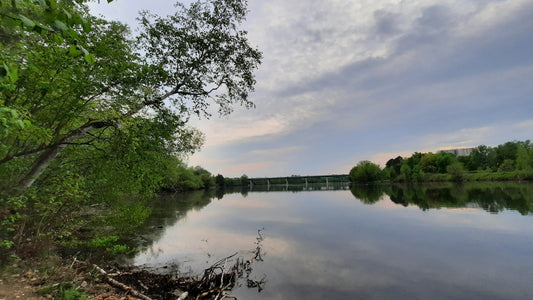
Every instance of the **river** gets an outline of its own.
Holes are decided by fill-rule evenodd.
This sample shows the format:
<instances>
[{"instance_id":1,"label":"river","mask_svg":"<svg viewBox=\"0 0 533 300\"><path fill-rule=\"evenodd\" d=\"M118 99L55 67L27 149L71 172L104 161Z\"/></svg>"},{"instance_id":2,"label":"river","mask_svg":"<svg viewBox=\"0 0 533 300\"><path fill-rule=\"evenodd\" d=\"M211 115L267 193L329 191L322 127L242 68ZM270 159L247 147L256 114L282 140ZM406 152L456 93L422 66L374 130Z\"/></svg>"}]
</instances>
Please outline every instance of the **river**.
<instances>
[{"instance_id":1,"label":"river","mask_svg":"<svg viewBox=\"0 0 533 300\"><path fill-rule=\"evenodd\" d=\"M459 185L448 184L411 186L368 186L327 188L319 187L311 192L295 186L293 191L246 191L231 193L198 192L163 196L153 203L153 214L148 223L139 233L140 252L132 259L132 263L153 270L197 274L216 261L237 252L238 256L250 259L255 256L253 249L260 248L260 259L253 261L249 279L261 283L260 287L248 288L245 280L231 294L240 299L533 299L533 184L505 183L484 183Z\"/></svg>"}]
</instances>

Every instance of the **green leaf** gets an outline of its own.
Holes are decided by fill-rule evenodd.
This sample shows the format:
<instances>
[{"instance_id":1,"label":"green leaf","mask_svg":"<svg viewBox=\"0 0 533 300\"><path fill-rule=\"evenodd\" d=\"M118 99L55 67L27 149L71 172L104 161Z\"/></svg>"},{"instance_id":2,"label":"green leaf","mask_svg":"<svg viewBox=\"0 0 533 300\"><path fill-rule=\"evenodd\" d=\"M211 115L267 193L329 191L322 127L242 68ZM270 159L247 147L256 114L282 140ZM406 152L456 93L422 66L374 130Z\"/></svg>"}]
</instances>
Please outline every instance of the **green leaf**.
<instances>
[{"instance_id":1,"label":"green leaf","mask_svg":"<svg viewBox=\"0 0 533 300\"><path fill-rule=\"evenodd\" d=\"M24 127L24 123L23 121L19 119L20 120L17 120L13 123L15 124L21 129L25 128Z\"/></svg>"},{"instance_id":2,"label":"green leaf","mask_svg":"<svg viewBox=\"0 0 533 300\"><path fill-rule=\"evenodd\" d=\"M54 28L58 30L63 31L68 29L68 27L65 23L61 22L63 21L55 20L53 26Z\"/></svg>"},{"instance_id":3,"label":"green leaf","mask_svg":"<svg viewBox=\"0 0 533 300\"><path fill-rule=\"evenodd\" d=\"M70 20L70 23L74 24L81 25L83 26L84 20L79 14L74 14Z\"/></svg>"},{"instance_id":4,"label":"green leaf","mask_svg":"<svg viewBox=\"0 0 533 300\"><path fill-rule=\"evenodd\" d=\"M53 36L52 37L54 41L58 44L62 44L64 41L63 37L61 35L57 34L53 34Z\"/></svg>"},{"instance_id":5,"label":"green leaf","mask_svg":"<svg viewBox=\"0 0 533 300\"><path fill-rule=\"evenodd\" d=\"M73 45L69 47L69 51L68 54L69 56L74 57L79 56L81 53L77 48L75 45Z\"/></svg>"},{"instance_id":6,"label":"green leaf","mask_svg":"<svg viewBox=\"0 0 533 300\"><path fill-rule=\"evenodd\" d=\"M88 54L84 56L86 62L92 65L93 64L95 63L95 55L93 54Z\"/></svg>"},{"instance_id":7,"label":"green leaf","mask_svg":"<svg viewBox=\"0 0 533 300\"><path fill-rule=\"evenodd\" d=\"M67 20L69 20L73 17L72 16L67 10L63 8L62 10L65 15L67 18Z\"/></svg>"},{"instance_id":8,"label":"green leaf","mask_svg":"<svg viewBox=\"0 0 533 300\"><path fill-rule=\"evenodd\" d=\"M19 19L22 21L23 25L27 27L32 28L36 25L35 24L33 21L22 15L19 15Z\"/></svg>"},{"instance_id":9,"label":"green leaf","mask_svg":"<svg viewBox=\"0 0 533 300\"><path fill-rule=\"evenodd\" d=\"M44 30L52 32L54 31L54 29L44 24L38 24L34 27L34 31L37 31L38 27L39 29L39 34L41 31L41 29Z\"/></svg>"},{"instance_id":10,"label":"green leaf","mask_svg":"<svg viewBox=\"0 0 533 300\"><path fill-rule=\"evenodd\" d=\"M15 68L10 68L8 74L10 78L11 83L15 83L18 79L18 70Z\"/></svg>"},{"instance_id":11,"label":"green leaf","mask_svg":"<svg viewBox=\"0 0 533 300\"><path fill-rule=\"evenodd\" d=\"M83 20L82 23L82 27L85 33L87 33L91 31L91 23L89 21Z\"/></svg>"}]
</instances>

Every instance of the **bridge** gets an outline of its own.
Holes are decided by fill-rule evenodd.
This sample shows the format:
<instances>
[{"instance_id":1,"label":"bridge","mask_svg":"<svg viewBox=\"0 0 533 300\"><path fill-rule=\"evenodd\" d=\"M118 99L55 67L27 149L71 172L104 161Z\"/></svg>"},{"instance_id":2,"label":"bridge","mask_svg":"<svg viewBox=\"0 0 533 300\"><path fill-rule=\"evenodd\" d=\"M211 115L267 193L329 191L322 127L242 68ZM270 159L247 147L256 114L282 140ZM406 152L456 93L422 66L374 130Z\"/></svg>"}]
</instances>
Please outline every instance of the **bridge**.
<instances>
[{"instance_id":1,"label":"bridge","mask_svg":"<svg viewBox=\"0 0 533 300\"><path fill-rule=\"evenodd\" d=\"M323 175L301 176L277 177L253 178L249 178L249 185L251 189L256 185L264 185L268 187L272 185L284 185L288 187L290 185L305 185L306 187L310 184L326 184L327 187L331 183L349 183L349 174L342 174L340 175Z\"/></svg>"}]
</instances>

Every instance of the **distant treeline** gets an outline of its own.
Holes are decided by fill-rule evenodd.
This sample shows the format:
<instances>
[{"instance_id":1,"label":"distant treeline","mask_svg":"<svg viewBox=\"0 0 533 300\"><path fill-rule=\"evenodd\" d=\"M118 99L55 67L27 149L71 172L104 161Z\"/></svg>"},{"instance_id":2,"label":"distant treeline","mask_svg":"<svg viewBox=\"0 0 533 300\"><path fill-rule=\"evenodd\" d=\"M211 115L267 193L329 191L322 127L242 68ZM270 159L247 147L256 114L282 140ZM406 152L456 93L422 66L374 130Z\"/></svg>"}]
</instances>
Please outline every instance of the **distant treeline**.
<instances>
[{"instance_id":1,"label":"distant treeline","mask_svg":"<svg viewBox=\"0 0 533 300\"><path fill-rule=\"evenodd\" d=\"M416 152L406 159L400 156L387 160L385 168L381 169L379 165L369 161L362 161L352 168L349 175L352 182L397 181L470 181L493 180L533 180L533 145L529 140L524 141L513 141L493 147L481 145L473 149L469 156L458 156L452 153L443 152L435 153L424 153Z\"/></svg>"}]
</instances>

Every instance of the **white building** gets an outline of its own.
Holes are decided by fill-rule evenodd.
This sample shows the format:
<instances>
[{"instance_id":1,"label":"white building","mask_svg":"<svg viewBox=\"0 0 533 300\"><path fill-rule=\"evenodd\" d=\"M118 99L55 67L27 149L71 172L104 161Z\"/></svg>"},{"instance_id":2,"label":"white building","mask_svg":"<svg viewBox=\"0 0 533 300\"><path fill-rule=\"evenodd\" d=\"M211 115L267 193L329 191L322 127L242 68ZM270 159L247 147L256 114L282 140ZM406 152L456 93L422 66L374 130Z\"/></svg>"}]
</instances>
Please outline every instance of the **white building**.
<instances>
[{"instance_id":1,"label":"white building","mask_svg":"<svg viewBox=\"0 0 533 300\"><path fill-rule=\"evenodd\" d=\"M442 150L437 151L437 153L451 153L456 155L457 156L469 156L475 148L458 148L454 149L450 149Z\"/></svg>"}]
</instances>

